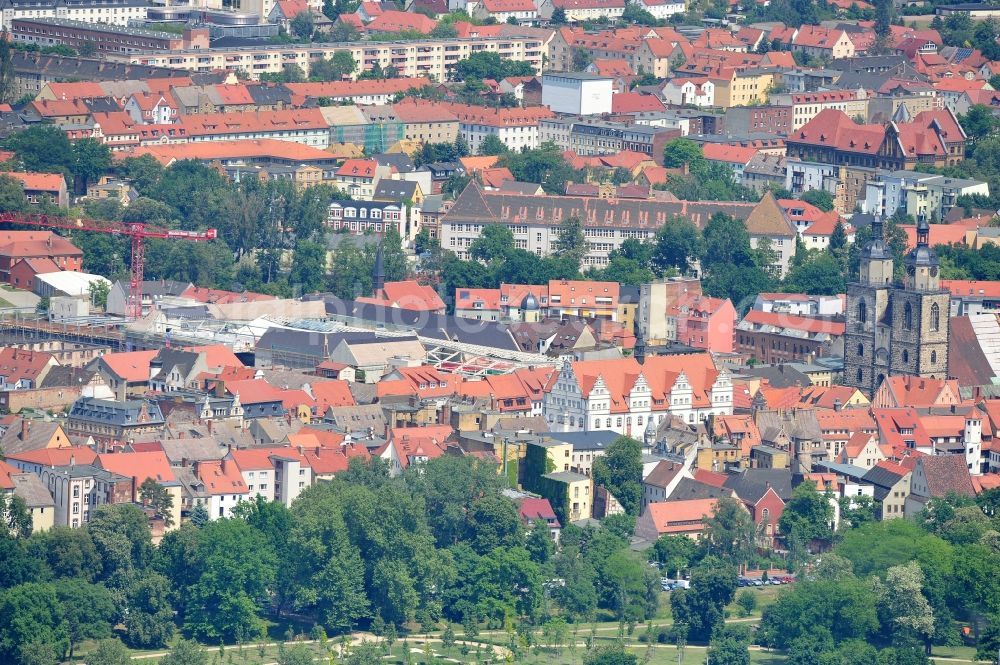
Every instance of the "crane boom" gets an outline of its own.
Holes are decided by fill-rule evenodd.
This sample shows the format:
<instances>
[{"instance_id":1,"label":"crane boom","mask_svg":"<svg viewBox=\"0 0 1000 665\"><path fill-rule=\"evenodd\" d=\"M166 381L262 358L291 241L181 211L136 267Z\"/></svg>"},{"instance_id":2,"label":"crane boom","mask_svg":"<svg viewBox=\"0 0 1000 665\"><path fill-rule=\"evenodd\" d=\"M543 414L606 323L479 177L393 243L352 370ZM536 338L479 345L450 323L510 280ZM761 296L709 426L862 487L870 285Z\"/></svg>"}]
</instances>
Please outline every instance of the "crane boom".
<instances>
[{"instance_id":1,"label":"crane boom","mask_svg":"<svg viewBox=\"0 0 1000 665\"><path fill-rule=\"evenodd\" d=\"M144 279L144 240L148 238L186 240L191 241L209 241L217 238L217 230L212 228L201 231L192 231L165 229L149 226L144 223L130 222L106 222L79 218L70 220L44 215L23 215L8 212L0 214L0 222L41 227L49 229L96 232L129 237L131 241L130 291L128 297L127 314L130 319L142 318L142 287Z\"/></svg>"}]
</instances>

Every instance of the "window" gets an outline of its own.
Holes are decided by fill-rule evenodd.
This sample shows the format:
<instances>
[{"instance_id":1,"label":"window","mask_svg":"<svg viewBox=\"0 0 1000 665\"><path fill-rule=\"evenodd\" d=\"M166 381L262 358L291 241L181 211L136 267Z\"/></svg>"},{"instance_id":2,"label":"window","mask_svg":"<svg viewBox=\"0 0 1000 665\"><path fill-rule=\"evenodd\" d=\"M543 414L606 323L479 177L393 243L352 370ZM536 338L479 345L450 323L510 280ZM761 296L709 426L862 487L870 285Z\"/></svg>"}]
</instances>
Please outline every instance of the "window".
<instances>
[{"instance_id":1,"label":"window","mask_svg":"<svg viewBox=\"0 0 1000 665\"><path fill-rule=\"evenodd\" d=\"M867 308L866 304L863 299L858 305L857 317L860 323L866 323L867 317Z\"/></svg>"},{"instance_id":2,"label":"window","mask_svg":"<svg viewBox=\"0 0 1000 665\"><path fill-rule=\"evenodd\" d=\"M912 329L912 321L913 315L911 303L907 302L904 307L903 318L903 329L908 331Z\"/></svg>"},{"instance_id":3,"label":"window","mask_svg":"<svg viewBox=\"0 0 1000 665\"><path fill-rule=\"evenodd\" d=\"M902 355L902 359L903 363L908 363L909 361L909 355L908 350L903 350Z\"/></svg>"},{"instance_id":4,"label":"window","mask_svg":"<svg viewBox=\"0 0 1000 665\"><path fill-rule=\"evenodd\" d=\"M939 330L940 320L940 309L938 304L934 303L931 307L929 320L930 329L935 332Z\"/></svg>"},{"instance_id":5,"label":"window","mask_svg":"<svg viewBox=\"0 0 1000 665\"><path fill-rule=\"evenodd\" d=\"M862 370L863 369L859 368L857 369L856 378L856 379L859 384L862 380L863 376Z\"/></svg>"},{"instance_id":6,"label":"window","mask_svg":"<svg viewBox=\"0 0 1000 665\"><path fill-rule=\"evenodd\" d=\"M858 345L857 353L858 357L863 357L864 355L864 347L863 343Z\"/></svg>"},{"instance_id":7,"label":"window","mask_svg":"<svg viewBox=\"0 0 1000 665\"><path fill-rule=\"evenodd\" d=\"M937 356L936 351L932 351L930 357L930 362L932 363L936 363L937 361Z\"/></svg>"}]
</instances>

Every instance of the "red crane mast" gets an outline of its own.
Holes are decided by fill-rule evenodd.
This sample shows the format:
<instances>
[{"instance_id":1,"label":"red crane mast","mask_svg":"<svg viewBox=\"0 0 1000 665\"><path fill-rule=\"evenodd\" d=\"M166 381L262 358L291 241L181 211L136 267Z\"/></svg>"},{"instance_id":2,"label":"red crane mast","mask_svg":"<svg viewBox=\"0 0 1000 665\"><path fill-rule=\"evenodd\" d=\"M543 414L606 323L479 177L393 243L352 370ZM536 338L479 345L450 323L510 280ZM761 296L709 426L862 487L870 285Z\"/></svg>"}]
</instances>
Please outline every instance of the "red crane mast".
<instances>
[{"instance_id":1,"label":"red crane mast","mask_svg":"<svg viewBox=\"0 0 1000 665\"><path fill-rule=\"evenodd\" d=\"M131 266L130 289L127 306L127 316L132 319L142 318L142 290L144 278L144 239L151 238L196 241L206 241L215 239L218 235L216 229L208 229L202 232L165 229L149 226L144 223L124 222L108 222L85 219L70 220L44 215L21 215L14 213L0 213L0 222L74 231L88 231L128 237L131 239Z\"/></svg>"}]
</instances>

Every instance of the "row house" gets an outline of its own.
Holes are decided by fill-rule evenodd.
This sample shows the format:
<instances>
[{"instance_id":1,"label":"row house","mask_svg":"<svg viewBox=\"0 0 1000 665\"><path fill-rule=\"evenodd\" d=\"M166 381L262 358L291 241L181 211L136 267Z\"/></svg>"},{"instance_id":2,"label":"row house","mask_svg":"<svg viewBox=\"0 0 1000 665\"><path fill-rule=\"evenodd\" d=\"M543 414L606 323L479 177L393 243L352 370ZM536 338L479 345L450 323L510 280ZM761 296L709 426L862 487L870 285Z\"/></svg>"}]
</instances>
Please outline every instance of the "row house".
<instances>
[{"instance_id":1,"label":"row house","mask_svg":"<svg viewBox=\"0 0 1000 665\"><path fill-rule=\"evenodd\" d=\"M812 92L788 93L771 96L771 102L792 107L792 130L797 130L814 118L822 111L828 109L838 110L853 118L857 117L868 118L869 94L863 89L853 90L835 90Z\"/></svg>"},{"instance_id":2,"label":"row house","mask_svg":"<svg viewBox=\"0 0 1000 665\"><path fill-rule=\"evenodd\" d=\"M713 415L731 415L733 407L733 387L727 370L717 370L709 354L647 357L642 365L633 358L617 360L568 362L561 367L558 378L543 401L543 413L551 429L558 431L581 431L612 430L622 434L633 435L643 431L651 420L658 424L666 417L676 417L687 423L701 422Z\"/></svg>"},{"instance_id":3,"label":"row house","mask_svg":"<svg viewBox=\"0 0 1000 665\"><path fill-rule=\"evenodd\" d=\"M335 201L330 202L327 218L327 226L335 232L347 231L356 235L376 234L381 235L392 227L404 238L406 234L407 214L407 207L394 202L366 201Z\"/></svg>"},{"instance_id":4,"label":"row house","mask_svg":"<svg viewBox=\"0 0 1000 665\"><path fill-rule=\"evenodd\" d=\"M846 324L842 321L828 320L751 310L736 327L735 336L736 351L750 356L765 364L772 364L794 361L807 361L820 357L835 356L843 353L843 340Z\"/></svg>"},{"instance_id":5,"label":"row house","mask_svg":"<svg viewBox=\"0 0 1000 665\"><path fill-rule=\"evenodd\" d=\"M554 113L546 107L491 109L463 104L450 103L442 105L459 119L458 132L468 145L470 152L478 154L482 142L489 136L494 136L512 151L518 152L524 149L533 149L539 146L539 120L553 117Z\"/></svg>"}]
</instances>

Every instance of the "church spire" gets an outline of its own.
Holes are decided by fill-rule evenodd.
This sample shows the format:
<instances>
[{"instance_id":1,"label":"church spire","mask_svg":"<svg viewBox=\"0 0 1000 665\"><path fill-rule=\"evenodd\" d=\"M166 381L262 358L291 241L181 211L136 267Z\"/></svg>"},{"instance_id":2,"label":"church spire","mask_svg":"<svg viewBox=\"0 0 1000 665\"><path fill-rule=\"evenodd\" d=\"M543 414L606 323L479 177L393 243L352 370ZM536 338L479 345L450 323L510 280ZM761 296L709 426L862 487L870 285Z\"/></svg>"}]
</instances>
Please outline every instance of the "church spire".
<instances>
[{"instance_id":1,"label":"church spire","mask_svg":"<svg viewBox=\"0 0 1000 665\"><path fill-rule=\"evenodd\" d=\"M644 363L646 352L646 343L643 336L641 324L640 323L638 317L633 319L633 326L636 339L633 351L633 356L640 365Z\"/></svg>"}]
</instances>

